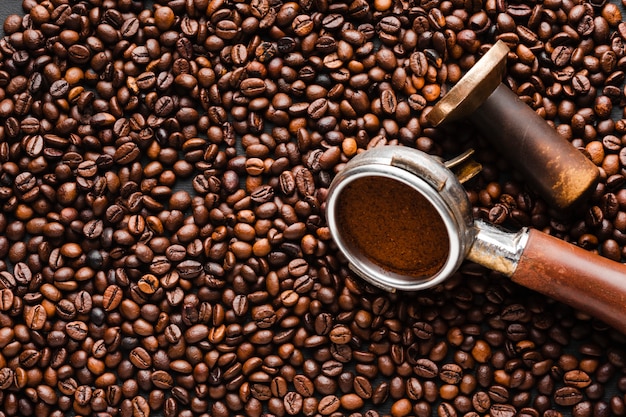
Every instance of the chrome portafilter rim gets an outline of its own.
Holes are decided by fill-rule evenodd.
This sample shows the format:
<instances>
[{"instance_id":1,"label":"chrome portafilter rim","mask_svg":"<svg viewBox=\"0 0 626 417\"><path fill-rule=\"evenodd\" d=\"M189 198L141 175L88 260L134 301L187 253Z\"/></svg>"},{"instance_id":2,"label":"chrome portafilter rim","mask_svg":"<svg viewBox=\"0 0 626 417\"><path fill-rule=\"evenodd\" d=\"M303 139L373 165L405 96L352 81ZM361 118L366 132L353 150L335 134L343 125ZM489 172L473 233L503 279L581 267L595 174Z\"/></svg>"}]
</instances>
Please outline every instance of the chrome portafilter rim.
<instances>
[{"instance_id":1,"label":"chrome portafilter rim","mask_svg":"<svg viewBox=\"0 0 626 417\"><path fill-rule=\"evenodd\" d=\"M326 214L328 226L338 248L344 255L352 271L368 282L387 291L418 291L438 285L455 272L463 261L474 238L474 231L469 200L462 186L454 175L443 163L431 156L415 149L399 146L386 146L368 150L358 155L348 162L343 170L337 174L330 186L326 202ZM397 273L386 269L371 261L344 237L337 213L341 193L350 183L364 177L381 177L393 179L410 187L422 195L432 206L441 218L448 236L449 250L443 265L434 275L422 279Z\"/></svg>"}]
</instances>

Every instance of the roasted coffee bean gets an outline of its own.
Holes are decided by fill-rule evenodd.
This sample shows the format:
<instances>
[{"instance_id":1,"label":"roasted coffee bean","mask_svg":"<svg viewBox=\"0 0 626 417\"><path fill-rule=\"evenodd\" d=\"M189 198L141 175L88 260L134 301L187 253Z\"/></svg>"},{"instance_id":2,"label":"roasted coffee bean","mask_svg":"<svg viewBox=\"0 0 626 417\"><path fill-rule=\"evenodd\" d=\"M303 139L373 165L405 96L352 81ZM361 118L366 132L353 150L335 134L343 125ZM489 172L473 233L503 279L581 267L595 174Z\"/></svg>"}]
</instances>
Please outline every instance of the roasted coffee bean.
<instances>
[{"instance_id":1,"label":"roasted coffee bean","mask_svg":"<svg viewBox=\"0 0 626 417\"><path fill-rule=\"evenodd\" d=\"M571 406L576 404L583 400L583 395L577 388L568 386L557 389L554 393L554 400L556 404L563 406Z\"/></svg>"},{"instance_id":2,"label":"roasted coffee bean","mask_svg":"<svg viewBox=\"0 0 626 417\"><path fill-rule=\"evenodd\" d=\"M566 385L579 389L583 389L590 385L592 381L588 374L586 372L579 370L572 370L566 372L563 376L563 380Z\"/></svg>"},{"instance_id":3,"label":"roasted coffee bean","mask_svg":"<svg viewBox=\"0 0 626 417\"><path fill-rule=\"evenodd\" d=\"M296 375L293 380L294 387L298 393L305 397L311 397L314 393L314 386L310 379L303 375Z\"/></svg>"},{"instance_id":4,"label":"roasted coffee bean","mask_svg":"<svg viewBox=\"0 0 626 417\"><path fill-rule=\"evenodd\" d=\"M233 301L233 309L234 313L238 316L244 316L247 312L249 307L248 306L248 300L246 296L244 295L238 295Z\"/></svg>"},{"instance_id":5,"label":"roasted coffee bean","mask_svg":"<svg viewBox=\"0 0 626 417\"><path fill-rule=\"evenodd\" d=\"M44 147L44 141L41 135L36 134L32 135L26 137L23 143L23 147L25 152L31 157L35 158L39 156L43 153ZM34 126L33 130L38 130L38 126L35 128ZM23 122L21 129L24 130Z\"/></svg>"},{"instance_id":6,"label":"roasted coffee bean","mask_svg":"<svg viewBox=\"0 0 626 417\"><path fill-rule=\"evenodd\" d=\"M611 328L537 294L531 293L469 262L437 289L412 296L375 290L353 273L331 239L324 212L328 186L347 161L368 148L391 145L411 146L438 157L460 154L471 147L483 170L465 186L475 217L511 228L533 227L618 261L625 256L626 232L623 137L626 123L621 117L625 27L618 4L594 0L590 4L561 2L395 2L384 0L274 2L160 1L153 6L127 0L70 4L24 1L25 16L8 15L0 45L0 202L0 327L2 410L6 415L125 415L348 415L376 417L386 410L393 416L559 416L624 415L624 339ZM502 82L600 168L600 180L592 196L565 220L534 197L535 190L465 122L429 127L425 115L498 39L510 47Z\"/></svg>"},{"instance_id":7,"label":"roasted coffee bean","mask_svg":"<svg viewBox=\"0 0 626 417\"><path fill-rule=\"evenodd\" d=\"M507 404L494 404L489 408L490 415L494 416L503 417L511 417L516 415L517 411L514 406Z\"/></svg>"},{"instance_id":8,"label":"roasted coffee bean","mask_svg":"<svg viewBox=\"0 0 626 417\"><path fill-rule=\"evenodd\" d=\"M329 335L330 342L341 345L348 344L352 339L352 334L350 330L345 326L339 325L330 330Z\"/></svg>"},{"instance_id":9,"label":"roasted coffee bean","mask_svg":"<svg viewBox=\"0 0 626 417\"><path fill-rule=\"evenodd\" d=\"M40 304L38 304L27 308L24 312L24 319L27 327L33 330L40 330L44 327L47 317L44 307Z\"/></svg>"},{"instance_id":10,"label":"roasted coffee bean","mask_svg":"<svg viewBox=\"0 0 626 417\"><path fill-rule=\"evenodd\" d=\"M302 409L303 403L303 399L301 395L296 392L291 391L286 394L283 399L283 403L286 411L289 415L296 415L300 413Z\"/></svg>"},{"instance_id":11,"label":"roasted coffee bean","mask_svg":"<svg viewBox=\"0 0 626 417\"><path fill-rule=\"evenodd\" d=\"M333 395L328 395L321 398L318 405L318 410L320 414L325 415L330 415L338 410L341 405L340 400L337 396Z\"/></svg>"},{"instance_id":12,"label":"roasted coffee bean","mask_svg":"<svg viewBox=\"0 0 626 417\"><path fill-rule=\"evenodd\" d=\"M150 378L152 382L157 388L162 389L170 389L173 387L174 383L173 377L165 371L161 370L153 371Z\"/></svg>"},{"instance_id":13,"label":"roasted coffee bean","mask_svg":"<svg viewBox=\"0 0 626 417\"><path fill-rule=\"evenodd\" d=\"M114 310L119 306L122 300L123 294L122 296L122 291L120 287L114 284L107 287L104 293L103 299L102 301L105 311L109 311Z\"/></svg>"},{"instance_id":14,"label":"roasted coffee bean","mask_svg":"<svg viewBox=\"0 0 626 417\"><path fill-rule=\"evenodd\" d=\"M74 321L68 323L65 327L68 336L72 339L82 341L87 337L88 333L88 326L84 322L80 321Z\"/></svg>"},{"instance_id":15,"label":"roasted coffee bean","mask_svg":"<svg viewBox=\"0 0 626 417\"><path fill-rule=\"evenodd\" d=\"M417 322L413 327L413 331L418 338L426 340L430 339L433 335L433 330L432 326L428 323L424 322Z\"/></svg>"},{"instance_id":16,"label":"roasted coffee bean","mask_svg":"<svg viewBox=\"0 0 626 417\"><path fill-rule=\"evenodd\" d=\"M298 191L302 196L309 196L313 194L315 190L314 178L311 172L305 167L301 167L295 171L295 184Z\"/></svg>"},{"instance_id":17,"label":"roasted coffee bean","mask_svg":"<svg viewBox=\"0 0 626 417\"><path fill-rule=\"evenodd\" d=\"M150 356L148 352L143 348L137 347L132 350L129 355L129 360L136 368L141 369L146 369L150 368L152 361Z\"/></svg>"},{"instance_id":18,"label":"roasted coffee bean","mask_svg":"<svg viewBox=\"0 0 626 417\"><path fill-rule=\"evenodd\" d=\"M354 379L354 391L360 398L365 399L370 399L373 393L373 389L371 384L369 380L363 376L357 375Z\"/></svg>"},{"instance_id":19,"label":"roasted coffee bean","mask_svg":"<svg viewBox=\"0 0 626 417\"><path fill-rule=\"evenodd\" d=\"M291 171L285 171L281 173L279 178L280 188L283 194L290 195L295 191L296 187L295 177Z\"/></svg>"},{"instance_id":20,"label":"roasted coffee bean","mask_svg":"<svg viewBox=\"0 0 626 417\"><path fill-rule=\"evenodd\" d=\"M439 374L439 370L436 364L432 361L428 359L418 359L415 364L414 369L415 373L420 377L425 378L434 378Z\"/></svg>"},{"instance_id":21,"label":"roasted coffee bean","mask_svg":"<svg viewBox=\"0 0 626 417\"><path fill-rule=\"evenodd\" d=\"M4 367L0 369L0 388L5 389L7 389L12 385L14 376L14 371L9 368Z\"/></svg>"},{"instance_id":22,"label":"roasted coffee bean","mask_svg":"<svg viewBox=\"0 0 626 417\"><path fill-rule=\"evenodd\" d=\"M138 158L140 154L140 150L136 144L131 142L126 142L117 149L113 157L115 162L119 164L125 165L134 162Z\"/></svg>"},{"instance_id":23,"label":"roasted coffee bean","mask_svg":"<svg viewBox=\"0 0 626 417\"><path fill-rule=\"evenodd\" d=\"M480 413L484 413L491 408L491 400L489 396L486 392L482 391L478 391L473 395L472 400L472 404L475 410Z\"/></svg>"},{"instance_id":24,"label":"roasted coffee bean","mask_svg":"<svg viewBox=\"0 0 626 417\"><path fill-rule=\"evenodd\" d=\"M19 173L15 179L15 186L18 191L22 193L26 193L32 189L36 184L36 177L29 172Z\"/></svg>"},{"instance_id":25,"label":"roasted coffee bean","mask_svg":"<svg viewBox=\"0 0 626 417\"><path fill-rule=\"evenodd\" d=\"M462 371L461 367L455 364L444 364L441 368L439 372L439 377L445 382L449 384L457 384L461 381L462 377Z\"/></svg>"}]
</instances>

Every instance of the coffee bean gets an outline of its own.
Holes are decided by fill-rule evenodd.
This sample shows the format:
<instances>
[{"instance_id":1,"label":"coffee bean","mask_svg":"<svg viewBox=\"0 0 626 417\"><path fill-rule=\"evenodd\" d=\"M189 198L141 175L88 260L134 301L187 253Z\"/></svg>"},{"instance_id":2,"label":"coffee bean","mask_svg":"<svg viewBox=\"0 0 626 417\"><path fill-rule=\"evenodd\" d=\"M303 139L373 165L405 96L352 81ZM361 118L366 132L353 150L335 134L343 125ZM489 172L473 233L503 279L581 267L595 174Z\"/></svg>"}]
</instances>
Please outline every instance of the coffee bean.
<instances>
[{"instance_id":1,"label":"coffee bean","mask_svg":"<svg viewBox=\"0 0 626 417\"><path fill-rule=\"evenodd\" d=\"M103 300L103 306L106 311L111 311L116 309L120 304L123 296L122 291L120 287L114 284L107 287L104 293Z\"/></svg>"},{"instance_id":2,"label":"coffee bean","mask_svg":"<svg viewBox=\"0 0 626 417\"><path fill-rule=\"evenodd\" d=\"M156 371L152 372L151 377L152 382L157 388L162 389L170 389L174 386L174 381L171 375L165 371L161 370Z\"/></svg>"},{"instance_id":3,"label":"coffee bean","mask_svg":"<svg viewBox=\"0 0 626 417\"><path fill-rule=\"evenodd\" d=\"M256 203L261 203L269 202L274 196L274 189L269 186L260 186L251 193L251 199Z\"/></svg>"},{"instance_id":4,"label":"coffee bean","mask_svg":"<svg viewBox=\"0 0 626 417\"><path fill-rule=\"evenodd\" d=\"M328 108L328 101L324 98L319 98L311 103L307 109L307 113L312 119L317 120L324 116Z\"/></svg>"},{"instance_id":5,"label":"coffee bean","mask_svg":"<svg viewBox=\"0 0 626 417\"><path fill-rule=\"evenodd\" d=\"M15 186L18 191L25 194L33 188L36 184L36 178L29 172L25 172L19 174L15 179Z\"/></svg>"},{"instance_id":6,"label":"coffee bean","mask_svg":"<svg viewBox=\"0 0 626 417\"><path fill-rule=\"evenodd\" d=\"M301 395L296 392L290 391L284 396L283 401L284 406L286 412L290 415L295 415L299 414L302 409L303 403L303 399Z\"/></svg>"},{"instance_id":7,"label":"coffee bean","mask_svg":"<svg viewBox=\"0 0 626 417\"><path fill-rule=\"evenodd\" d=\"M44 327L47 317L44 307L40 304L27 308L24 312L24 319L26 324L30 329L35 330L40 330Z\"/></svg>"},{"instance_id":8,"label":"coffee bean","mask_svg":"<svg viewBox=\"0 0 626 417\"><path fill-rule=\"evenodd\" d=\"M150 368L152 361L150 356L148 352L143 348L137 347L132 350L129 355L129 360L136 368L141 369L146 369Z\"/></svg>"},{"instance_id":9,"label":"coffee bean","mask_svg":"<svg viewBox=\"0 0 626 417\"><path fill-rule=\"evenodd\" d=\"M137 284L138 287L141 292L148 295L153 294L156 292L159 286L159 280L155 275L151 274L144 274L139 280Z\"/></svg>"},{"instance_id":10,"label":"coffee bean","mask_svg":"<svg viewBox=\"0 0 626 417\"><path fill-rule=\"evenodd\" d=\"M330 331L329 336L331 342L342 345L347 344L351 341L352 337L351 331L347 327L339 325L335 327Z\"/></svg>"},{"instance_id":11,"label":"coffee bean","mask_svg":"<svg viewBox=\"0 0 626 417\"><path fill-rule=\"evenodd\" d=\"M366 378L362 376L358 375L354 378L354 391L360 398L365 399L370 399L373 394L373 389L370 381Z\"/></svg>"},{"instance_id":12,"label":"coffee bean","mask_svg":"<svg viewBox=\"0 0 626 417\"><path fill-rule=\"evenodd\" d=\"M149 405L147 401L144 397L139 396L135 396L132 400L132 413L133 417L142 417L150 415L150 409Z\"/></svg>"},{"instance_id":13,"label":"coffee bean","mask_svg":"<svg viewBox=\"0 0 626 417\"><path fill-rule=\"evenodd\" d=\"M140 151L136 144L131 142L126 142L117 149L113 157L115 162L123 165L131 163L135 161L140 155Z\"/></svg>"},{"instance_id":14,"label":"coffee bean","mask_svg":"<svg viewBox=\"0 0 626 417\"><path fill-rule=\"evenodd\" d=\"M24 140L23 145L24 150L30 157L35 158L42 154L44 149L44 141L42 136L36 134L34 135L26 136ZM32 129L34 130L38 130L38 127ZM24 126L21 126L22 130L24 130Z\"/></svg>"},{"instance_id":15,"label":"coffee bean","mask_svg":"<svg viewBox=\"0 0 626 417\"><path fill-rule=\"evenodd\" d=\"M587 373L583 371L579 370L570 370L563 375L563 379L566 385L576 388L581 389L585 388L591 384L591 379Z\"/></svg>"},{"instance_id":16,"label":"coffee bean","mask_svg":"<svg viewBox=\"0 0 626 417\"><path fill-rule=\"evenodd\" d=\"M455 364L444 364L441 368L439 372L439 377L445 382L449 384L457 384L461 381L462 377L462 371L461 367Z\"/></svg>"},{"instance_id":17,"label":"coffee bean","mask_svg":"<svg viewBox=\"0 0 626 417\"><path fill-rule=\"evenodd\" d=\"M483 413L490 409L491 405L491 400L489 396L486 392L482 391L477 391L473 396L472 400L472 404L475 410L480 413Z\"/></svg>"},{"instance_id":18,"label":"coffee bean","mask_svg":"<svg viewBox=\"0 0 626 417\"><path fill-rule=\"evenodd\" d=\"M564 387L557 389L554 393L554 400L556 404L564 406L571 406L576 404L582 401L583 397L581 392L577 388L573 387Z\"/></svg>"},{"instance_id":19,"label":"coffee bean","mask_svg":"<svg viewBox=\"0 0 626 417\"><path fill-rule=\"evenodd\" d=\"M432 360L422 358L417 360L414 369L415 373L420 377L425 378L434 378L438 375L439 371L438 367Z\"/></svg>"},{"instance_id":20,"label":"coffee bean","mask_svg":"<svg viewBox=\"0 0 626 417\"><path fill-rule=\"evenodd\" d=\"M620 118L624 26L617 6L597 0L590 4L444 3L433 1L412 5L383 0L337 3L305 1L278 5L262 0L231 6L217 0L188 3L174 0L147 9L130 2L108 2L105 6L25 4L26 16L9 15L0 45L3 129L0 144L0 264L0 344L7 372L3 411L8 415L106 414L113 409L122 416L207 414L296 415L351 413L373 417L388 409L391 415L553 415L623 415L620 397L623 364L621 338L605 326L540 297L528 294L469 263L439 289L412 297L375 291L351 272L329 236L323 212L328 184L348 160L369 147L401 144L439 156L459 154L470 145L483 168L477 180L465 185L476 216L512 228L531 226L619 260L626 233L622 140L626 126ZM498 38L511 46L504 83L603 170L593 196L568 223L556 218L502 158L459 122L435 129L425 123L427 106L442 97ZM575 349L573 340L590 341Z\"/></svg>"},{"instance_id":21,"label":"coffee bean","mask_svg":"<svg viewBox=\"0 0 626 417\"><path fill-rule=\"evenodd\" d=\"M456 410L455 409L450 403L446 402L443 402L437 406L437 415L440 417L452 417L457 416Z\"/></svg>"},{"instance_id":22,"label":"coffee bean","mask_svg":"<svg viewBox=\"0 0 626 417\"><path fill-rule=\"evenodd\" d=\"M499 385L491 385L488 390L487 393L489 397L493 402L500 403L504 403L508 401L510 395L508 390L506 387Z\"/></svg>"},{"instance_id":23,"label":"coffee bean","mask_svg":"<svg viewBox=\"0 0 626 417\"><path fill-rule=\"evenodd\" d=\"M279 178L280 188L283 194L290 195L295 191L296 187L296 183L294 175L291 171L285 171L281 173Z\"/></svg>"},{"instance_id":24,"label":"coffee bean","mask_svg":"<svg viewBox=\"0 0 626 417\"><path fill-rule=\"evenodd\" d=\"M241 82L240 87L242 92L245 96L252 97L259 96L265 93L266 87L264 80L259 78L247 78Z\"/></svg>"},{"instance_id":25,"label":"coffee bean","mask_svg":"<svg viewBox=\"0 0 626 417\"><path fill-rule=\"evenodd\" d=\"M494 416L505 417L511 417L517 415L517 410L513 406L506 404L493 404L489 410L490 414Z\"/></svg>"},{"instance_id":26,"label":"coffee bean","mask_svg":"<svg viewBox=\"0 0 626 417\"><path fill-rule=\"evenodd\" d=\"M307 168L301 167L295 171L295 184L298 191L302 196L308 196L313 194L315 190L314 178L311 172Z\"/></svg>"},{"instance_id":27,"label":"coffee bean","mask_svg":"<svg viewBox=\"0 0 626 417\"><path fill-rule=\"evenodd\" d=\"M0 271L0 284L2 288L11 290L12 289L17 285L17 281L16 281L14 276L6 271L2 271L1 273Z\"/></svg>"},{"instance_id":28,"label":"coffee bean","mask_svg":"<svg viewBox=\"0 0 626 417\"><path fill-rule=\"evenodd\" d=\"M14 376L14 371L9 368L4 367L0 369L0 388L5 389L7 389L12 385Z\"/></svg>"},{"instance_id":29,"label":"coffee bean","mask_svg":"<svg viewBox=\"0 0 626 417\"><path fill-rule=\"evenodd\" d=\"M296 375L293 380L294 387L298 393L304 397L311 397L314 393L314 386L311 380L307 377L303 375Z\"/></svg>"},{"instance_id":30,"label":"coffee bean","mask_svg":"<svg viewBox=\"0 0 626 417\"><path fill-rule=\"evenodd\" d=\"M338 397L333 395L328 395L321 398L318 405L318 412L323 415L330 415L337 411L341 405L340 401Z\"/></svg>"},{"instance_id":31,"label":"coffee bean","mask_svg":"<svg viewBox=\"0 0 626 417\"><path fill-rule=\"evenodd\" d=\"M248 311L249 306L247 297L244 295L238 295L233 301L233 309L234 313L238 316L244 316Z\"/></svg>"},{"instance_id":32,"label":"coffee bean","mask_svg":"<svg viewBox=\"0 0 626 417\"><path fill-rule=\"evenodd\" d=\"M74 301L74 304L78 313L85 314L90 312L92 308L93 304L92 298L90 294L86 291L80 291L77 295Z\"/></svg>"},{"instance_id":33,"label":"coffee bean","mask_svg":"<svg viewBox=\"0 0 626 417\"><path fill-rule=\"evenodd\" d=\"M380 99L382 111L388 114L393 114L396 112L397 104L397 99L393 90L382 90Z\"/></svg>"}]
</instances>

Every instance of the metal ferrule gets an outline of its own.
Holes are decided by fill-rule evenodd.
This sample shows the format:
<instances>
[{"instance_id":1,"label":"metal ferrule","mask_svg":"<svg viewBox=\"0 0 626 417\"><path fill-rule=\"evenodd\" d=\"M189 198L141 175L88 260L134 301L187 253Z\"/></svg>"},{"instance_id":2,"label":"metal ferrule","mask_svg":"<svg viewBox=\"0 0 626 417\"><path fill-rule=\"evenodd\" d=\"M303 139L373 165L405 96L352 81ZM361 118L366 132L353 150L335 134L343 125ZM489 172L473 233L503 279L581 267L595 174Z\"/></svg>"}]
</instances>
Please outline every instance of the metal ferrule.
<instances>
[{"instance_id":1,"label":"metal ferrule","mask_svg":"<svg viewBox=\"0 0 626 417\"><path fill-rule=\"evenodd\" d=\"M528 240L528 229L524 228L517 232L510 232L480 220L475 220L475 226L476 232L474 242L469 251L467 258L469 260L510 277L515 271Z\"/></svg>"}]
</instances>

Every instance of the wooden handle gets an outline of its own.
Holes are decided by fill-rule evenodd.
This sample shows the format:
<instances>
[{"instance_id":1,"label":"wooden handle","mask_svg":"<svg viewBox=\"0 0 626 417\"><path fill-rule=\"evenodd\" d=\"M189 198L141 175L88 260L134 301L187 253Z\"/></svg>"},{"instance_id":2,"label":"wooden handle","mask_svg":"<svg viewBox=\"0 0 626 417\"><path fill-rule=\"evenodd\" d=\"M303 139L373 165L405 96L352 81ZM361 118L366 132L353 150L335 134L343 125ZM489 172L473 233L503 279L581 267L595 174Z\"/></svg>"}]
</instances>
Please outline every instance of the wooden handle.
<instances>
[{"instance_id":1,"label":"wooden handle","mask_svg":"<svg viewBox=\"0 0 626 417\"><path fill-rule=\"evenodd\" d=\"M539 292L587 313L611 326L626 335L626 265L609 260L537 230L530 230L528 240L516 269L510 278L516 283Z\"/></svg>"},{"instance_id":2,"label":"wooden handle","mask_svg":"<svg viewBox=\"0 0 626 417\"><path fill-rule=\"evenodd\" d=\"M599 177L599 169L577 149L561 136L530 107L519 99L517 95L501 83L472 116L474 124L495 149L517 168L534 190L539 193L548 204L562 212L578 206L588 198L594 190Z\"/></svg>"}]
</instances>

